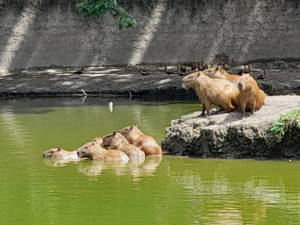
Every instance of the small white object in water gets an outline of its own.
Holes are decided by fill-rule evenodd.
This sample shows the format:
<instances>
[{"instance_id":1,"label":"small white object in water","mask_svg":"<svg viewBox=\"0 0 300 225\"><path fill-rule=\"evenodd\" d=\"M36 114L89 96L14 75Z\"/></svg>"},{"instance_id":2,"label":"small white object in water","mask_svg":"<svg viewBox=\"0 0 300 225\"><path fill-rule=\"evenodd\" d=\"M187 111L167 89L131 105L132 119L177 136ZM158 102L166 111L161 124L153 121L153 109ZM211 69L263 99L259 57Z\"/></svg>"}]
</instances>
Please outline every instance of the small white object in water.
<instances>
[{"instance_id":1,"label":"small white object in water","mask_svg":"<svg viewBox=\"0 0 300 225\"><path fill-rule=\"evenodd\" d=\"M289 162L292 162L292 160L289 160Z\"/></svg>"},{"instance_id":2,"label":"small white object in water","mask_svg":"<svg viewBox=\"0 0 300 225\"><path fill-rule=\"evenodd\" d=\"M109 110L112 114L113 110L113 102L109 102Z\"/></svg>"}]
</instances>

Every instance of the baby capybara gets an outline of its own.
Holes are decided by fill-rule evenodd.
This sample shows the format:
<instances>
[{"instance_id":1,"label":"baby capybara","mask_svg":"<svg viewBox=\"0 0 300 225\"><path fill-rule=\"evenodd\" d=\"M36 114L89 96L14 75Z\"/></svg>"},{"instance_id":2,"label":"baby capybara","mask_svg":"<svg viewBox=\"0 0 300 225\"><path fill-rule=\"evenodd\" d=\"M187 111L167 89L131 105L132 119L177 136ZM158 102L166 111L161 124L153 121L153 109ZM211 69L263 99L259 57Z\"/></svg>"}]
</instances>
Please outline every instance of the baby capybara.
<instances>
[{"instance_id":1,"label":"baby capybara","mask_svg":"<svg viewBox=\"0 0 300 225\"><path fill-rule=\"evenodd\" d=\"M238 96L238 100L237 100L239 107L242 112L243 118L245 115L245 111L251 111L252 116L253 115L255 111L259 110L262 106L264 103L266 95L259 87L256 81L249 74L246 74L242 75L238 83L239 90L240 92Z\"/></svg>"}]
</instances>

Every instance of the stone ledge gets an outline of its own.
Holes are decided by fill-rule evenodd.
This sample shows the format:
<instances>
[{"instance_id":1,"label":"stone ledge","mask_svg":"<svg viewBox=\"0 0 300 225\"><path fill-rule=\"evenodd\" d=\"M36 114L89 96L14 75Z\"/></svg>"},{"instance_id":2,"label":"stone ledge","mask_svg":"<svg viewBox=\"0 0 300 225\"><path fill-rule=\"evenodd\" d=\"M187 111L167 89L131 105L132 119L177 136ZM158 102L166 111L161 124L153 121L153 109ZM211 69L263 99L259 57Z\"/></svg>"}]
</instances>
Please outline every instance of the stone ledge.
<instances>
[{"instance_id":1,"label":"stone ledge","mask_svg":"<svg viewBox=\"0 0 300 225\"><path fill-rule=\"evenodd\" d=\"M294 127L287 132L280 143L273 145L270 130L272 123L276 121L282 115L294 109L300 105L300 96L294 95L289 95L285 96L268 96L265 104L260 111L256 112L254 116L241 119L241 112L224 113L212 115L208 118L200 117L200 112L195 112L189 115L183 116L176 120L172 121L170 127L166 128L166 135L163 144L164 150L171 154L180 155L184 155L214 158L287 158L300 158L300 126Z\"/></svg>"}]
</instances>

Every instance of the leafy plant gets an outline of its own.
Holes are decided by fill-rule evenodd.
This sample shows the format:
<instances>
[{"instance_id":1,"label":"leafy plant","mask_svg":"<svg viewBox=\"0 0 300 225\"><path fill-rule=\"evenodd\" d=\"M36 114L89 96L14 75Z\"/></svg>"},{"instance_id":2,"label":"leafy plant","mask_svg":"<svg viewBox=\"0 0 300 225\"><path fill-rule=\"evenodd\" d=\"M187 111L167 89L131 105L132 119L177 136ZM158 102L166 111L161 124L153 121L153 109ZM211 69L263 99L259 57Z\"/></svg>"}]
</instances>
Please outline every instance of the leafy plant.
<instances>
[{"instance_id":1,"label":"leafy plant","mask_svg":"<svg viewBox=\"0 0 300 225\"><path fill-rule=\"evenodd\" d=\"M118 24L120 28L135 26L136 22L135 18L123 8L119 6L116 0L87 0L87 1L76 4L76 8L78 8L80 12L87 16L102 16L106 14L106 13L110 13L112 16L118 20Z\"/></svg>"},{"instance_id":2,"label":"leafy plant","mask_svg":"<svg viewBox=\"0 0 300 225\"><path fill-rule=\"evenodd\" d=\"M298 108L286 114L281 116L277 121L273 123L271 130L271 131L273 135L277 140L277 142L281 141L281 140L290 126L295 124L296 122L296 125L300 125L300 108Z\"/></svg>"}]
</instances>

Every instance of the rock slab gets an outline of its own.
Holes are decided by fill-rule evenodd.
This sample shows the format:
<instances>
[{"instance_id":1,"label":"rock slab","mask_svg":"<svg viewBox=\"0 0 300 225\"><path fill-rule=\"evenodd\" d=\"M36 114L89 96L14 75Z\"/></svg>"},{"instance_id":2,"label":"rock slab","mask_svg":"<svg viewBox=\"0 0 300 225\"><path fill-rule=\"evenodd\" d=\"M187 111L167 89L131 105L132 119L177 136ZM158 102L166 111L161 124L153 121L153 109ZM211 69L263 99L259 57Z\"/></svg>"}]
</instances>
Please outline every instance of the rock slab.
<instances>
[{"instance_id":1,"label":"rock slab","mask_svg":"<svg viewBox=\"0 0 300 225\"><path fill-rule=\"evenodd\" d=\"M214 114L206 118L200 116L200 112L195 112L189 115L185 115L175 120L171 121L170 127L166 128L166 135L162 144L165 151L171 154L178 155L184 155L214 158L300 158L300 127L296 125L287 131L279 143L273 143L274 139L270 129L275 121L282 115L300 106L300 96L296 95L287 95L285 96L268 96L265 105L253 116L242 119L240 112Z\"/></svg>"}]
</instances>

